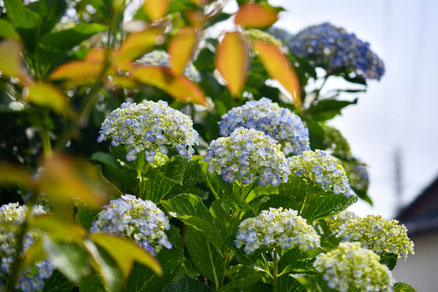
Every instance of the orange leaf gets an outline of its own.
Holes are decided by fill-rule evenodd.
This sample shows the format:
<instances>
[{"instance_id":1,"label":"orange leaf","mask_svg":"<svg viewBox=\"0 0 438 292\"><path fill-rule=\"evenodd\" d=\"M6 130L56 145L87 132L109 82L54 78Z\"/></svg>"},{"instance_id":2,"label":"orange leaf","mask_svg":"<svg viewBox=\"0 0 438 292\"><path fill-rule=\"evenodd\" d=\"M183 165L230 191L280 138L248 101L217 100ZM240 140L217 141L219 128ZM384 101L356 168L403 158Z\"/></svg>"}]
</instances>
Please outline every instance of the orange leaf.
<instances>
[{"instance_id":1,"label":"orange leaf","mask_svg":"<svg viewBox=\"0 0 438 292\"><path fill-rule=\"evenodd\" d=\"M123 42L120 48L116 54L116 63L119 65L134 60L148 52L154 45L160 44L164 42L163 29L155 27L139 32L130 34Z\"/></svg>"},{"instance_id":2,"label":"orange leaf","mask_svg":"<svg viewBox=\"0 0 438 292\"><path fill-rule=\"evenodd\" d=\"M100 48L98 49L94 49L89 52L85 60L72 61L58 67L50 74L49 78L53 80L65 80L74 85L80 85L95 82L101 73L104 67L105 53L105 49Z\"/></svg>"},{"instance_id":3,"label":"orange leaf","mask_svg":"<svg viewBox=\"0 0 438 292\"><path fill-rule=\"evenodd\" d=\"M263 28L268 27L275 23L278 19L278 11L276 11L272 8L268 6L260 4L253 3L249 4L246 4L240 7L234 19L235 23L243 27L248 28Z\"/></svg>"},{"instance_id":4,"label":"orange leaf","mask_svg":"<svg viewBox=\"0 0 438 292\"><path fill-rule=\"evenodd\" d=\"M64 93L54 86L50 84L39 81L30 86L27 98L32 102L39 105L48 107L54 110L55 112L60 113L70 114L70 112L68 100Z\"/></svg>"},{"instance_id":5,"label":"orange leaf","mask_svg":"<svg viewBox=\"0 0 438 292\"><path fill-rule=\"evenodd\" d=\"M218 47L215 62L216 67L226 82L226 84L232 95L239 95L244 85L247 75L249 64L249 52L247 44L241 33L237 32L228 32Z\"/></svg>"},{"instance_id":6,"label":"orange leaf","mask_svg":"<svg viewBox=\"0 0 438 292\"><path fill-rule=\"evenodd\" d=\"M184 28L179 31L177 35L171 39L168 48L168 52L170 56L170 63L172 71L177 74L181 74L184 70L187 64L192 58L194 54L194 50L196 45L198 41L198 31L194 28Z\"/></svg>"},{"instance_id":7,"label":"orange leaf","mask_svg":"<svg viewBox=\"0 0 438 292\"><path fill-rule=\"evenodd\" d=\"M144 0L144 3L143 8L145 13L151 20L155 21L160 19L164 17L167 13L169 7L170 1L168 0Z\"/></svg>"},{"instance_id":8,"label":"orange leaf","mask_svg":"<svg viewBox=\"0 0 438 292\"><path fill-rule=\"evenodd\" d=\"M196 10L187 10L183 13L185 13L185 15L189 21L190 25L200 28L203 27L206 22L207 22L208 18L203 12L204 11Z\"/></svg>"},{"instance_id":9,"label":"orange leaf","mask_svg":"<svg viewBox=\"0 0 438 292\"><path fill-rule=\"evenodd\" d=\"M294 105L297 107L302 107L301 97L300 84L299 78L287 57L286 57L278 46L270 42L259 40L253 41L253 47L259 54L261 60L264 66L272 78L278 80L289 92L292 96Z\"/></svg>"},{"instance_id":10,"label":"orange leaf","mask_svg":"<svg viewBox=\"0 0 438 292\"><path fill-rule=\"evenodd\" d=\"M157 87L171 95L176 99L185 102L194 102L208 107L208 105L204 93L200 90L198 86L191 82L188 78L183 75L174 75L169 67L151 66L139 66L130 71L134 79L141 83Z\"/></svg>"},{"instance_id":11,"label":"orange leaf","mask_svg":"<svg viewBox=\"0 0 438 292\"><path fill-rule=\"evenodd\" d=\"M14 40L5 40L0 43L0 53L1 59L0 66L0 70L3 75L13 77L18 79L26 85L30 85L32 82L24 66L22 61L21 54L22 49L20 43Z\"/></svg>"}]
</instances>

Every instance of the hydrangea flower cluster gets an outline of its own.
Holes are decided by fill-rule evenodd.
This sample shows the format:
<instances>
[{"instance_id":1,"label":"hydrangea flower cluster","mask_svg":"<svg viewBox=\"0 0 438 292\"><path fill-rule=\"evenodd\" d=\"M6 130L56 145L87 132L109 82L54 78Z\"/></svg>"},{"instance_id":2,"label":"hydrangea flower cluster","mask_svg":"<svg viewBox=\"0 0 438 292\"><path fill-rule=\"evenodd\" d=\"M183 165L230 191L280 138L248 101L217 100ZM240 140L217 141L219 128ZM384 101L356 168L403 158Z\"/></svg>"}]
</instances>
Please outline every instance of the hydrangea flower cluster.
<instances>
[{"instance_id":1,"label":"hydrangea flower cluster","mask_svg":"<svg viewBox=\"0 0 438 292\"><path fill-rule=\"evenodd\" d=\"M357 38L355 34L349 33L342 28L326 23L318 25L309 27L303 30L294 37L289 44L290 51L299 57L303 57L308 58L314 61L316 66L319 66L327 70L329 74L337 74L345 70L349 73L353 73L365 79L374 79L379 80L385 71L383 62L370 48L370 44Z\"/></svg>"},{"instance_id":2,"label":"hydrangea flower cluster","mask_svg":"<svg viewBox=\"0 0 438 292\"><path fill-rule=\"evenodd\" d=\"M252 40L261 40L270 42L276 45L281 48L283 45L281 41L269 33L258 29L246 29L248 30L244 30L243 33L247 39Z\"/></svg>"},{"instance_id":3,"label":"hydrangea flower cluster","mask_svg":"<svg viewBox=\"0 0 438 292\"><path fill-rule=\"evenodd\" d=\"M298 215L297 210L278 208L279 209L272 208L261 212L258 216L246 219L240 223L238 233L234 242L238 249L245 245L244 250L248 255L255 251L261 246L265 246L269 248L278 248L287 249L296 246L303 250L313 249L320 246L320 237L315 231L313 227L308 224L305 219Z\"/></svg>"},{"instance_id":4,"label":"hydrangea flower cluster","mask_svg":"<svg viewBox=\"0 0 438 292\"><path fill-rule=\"evenodd\" d=\"M336 195L342 193L349 197L354 194L349 184L346 173L343 167L336 158L333 157L321 150L316 150L314 151L305 151L302 155L289 158L289 164L291 172L297 176L304 177L315 183L320 184L325 191L333 190Z\"/></svg>"},{"instance_id":5,"label":"hydrangea flower cluster","mask_svg":"<svg viewBox=\"0 0 438 292\"><path fill-rule=\"evenodd\" d=\"M357 217L348 221L340 227L341 229L337 236L341 238L344 241L353 241L360 242L363 247L371 249L378 254L385 252L390 252L395 254L399 257L403 257L406 259L409 253L414 254L414 243L407 237L407 228L403 225L398 225L398 221L385 219L380 216L369 215L365 217Z\"/></svg>"},{"instance_id":6,"label":"hydrangea flower cluster","mask_svg":"<svg viewBox=\"0 0 438 292\"><path fill-rule=\"evenodd\" d=\"M91 232L103 232L121 236L135 241L143 248L154 255L160 251L164 245L167 249L172 249L172 245L168 240L164 230L170 230L169 220L161 210L152 202L148 200L143 200L128 194L124 194L119 199L110 201L109 205L105 206L103 210L99 213L98 218L92 225Z\"/></svg>"},{"instance_id":7,"label":"hydrangea flower cluster","mask_svg":"<svg viewBox=\"0 0 438 292\"><path fill-rule=\"evenodd\" d=\"M342 242L337 249L327 253L319 254L315 260L314 265L317 271L323 274L323 278L327 283L329 288L338 290L342 292L347 292L350 287L354 287L361 291L392 291L391 288L394 283L391 273L387 267L379 262L380 257L372 251L361 247L359 243Z\"/></svg>"},{"instance_id":8,"label":"hydrangea flower cluster","mask_svg":"<svg viewBox=\"0 0 438 292\"><path fill-rule=\"evenodd\" d=\"M289 47L290 43L292 40L294 36L289 32L283 29L276 27L271 27L266 31L275 38L282 42L283 45L287 47Z\"/></svg>"},{"instance_id":9,"label":"hydrangea flower cluster","mask_svg":"<svg viewBox=\"0 0 438 292\"><path fill-rule=\"evenodd\" d=\"M12 229L6 229L0 226L0 291L3 291L6 279L10 273L15 257L16 239L16 229L25 219L27 208L26 206L21 206L17 203L9 203L0 207L0 223L14 226ZM29 291L42 290L44 286L43 279L49 278L54 270L54 266L47 260L43 260L23 272L19 277L16 289L23 291ZM24 239L24 252L34 243L34 236L30 233L26 233ZM45 213L45 212L41 206L35 206L32 211L33 215L39 215Z\"/></svg>"},{"instance_id":10,"label":"hydrangea flower cluster","mask_svg":"<svg viewBox=\"0 0 438 292\"><path fill-rule=\"evenodd\" d=\"M257 101L249 101L242 106L233 108L227 113L223 115L219 124L221 135L228 136L234 130L239 127L252 128L262 132L272 137L284 145L283 151L286 155L291 154L300 154L304 151L310 150L309 141L309 131L302 121L301 118L293 113L288 109L282 108L276 103L267 98L263 98Z\"/></svg>"},{"instance_id":11,"label":"hydrangea flower cluster","mask_svg":"<svg viewBox=\"0 0 438 292\"><path fill-rule=\"evenodd\" d=\"M328 126L324 126L324 143L327 147L328 151L333 155L342 159L348 159L352 158L352 154L351 149L349 144L338 129Z\"/></svg>"},{"instance_id":12,"label":"hydrangea flower cluster","mask_svg":"<svg viewBox=\"0 0 438 292\"><path fill-rule=\"evenodd\" d=\"M145 65L162 66L169 66L170 62L170 57L168 53L166 51L162 50L155 50L151 52L146 54L137 61L137 62L141 63ZM185 69L184 71L184 75L192 81L196 82L200 82L201 80L201 76L197 69L196 68L192 63L189 63Z\"/></svg>"},{"instance_id":13,"label":"hydrangea flower cluster","mask_svg":"<svg viewBox=\"0 0 438 292\"><path fill-rule=\"evenodd\" d=\"M252 129L238 128L232 132L229 137L222 137L212 141L208 148L208 152L204 160L210 163L207 170L211 173L215 172L219 175L222 175L223 180L230 183L239 179L244 184L249 184L253 183L255 177L259 176L258 183L261 186L271 184L277 187L282 181L287 182L290 173L285 155L280 149L280 145L276 144L275 140L259 131Z\"/></svg>"},{"instance_id":14,"label":"hydrangea flower cluster","mask_svg":"<svg viewBox=\"0 0 438 292\"><path fill-rule=\"evenodd\" d=\"M345 210L338 213L336 214L327 218L325 218L325 221L330 231L334 234L336 234L340 232L344 224L348 221L357 217L354 212L349 211Z\"/></svg>"},{"instance_id":15,"label":"hydrangea flower cluster","mask_svg":"<svg viewBox=\"0 0 438 292\"><path fill-rule=\"evenodd\" d=\"M193 123L191 119L179 111L171 108L165 101L145 101L139 104L127 102L122 104L121 107L111 112L109 116L102 124L101 130L99 132L98 143L110 138L112 139L111 144L115 147L121 144L126 145L127 151L126 160L131 161L137 159L137 154L144 151L146 160L150 162L154 161L158 150L161 154L167 154L168 150L166 146L176 147L180 155L185 156L191 159L194 152L193 145L198 145L198 133L193 128Z\"/></svg>"},{"instance_id":16,"label":"hydrangea flower cluster","mask_svg":"<svg viewBox=\"0 0 438 292\"><path fill-rule=\"evenodd\" d=\"M346 171L349 177L349 181L351 186L356 189L362 191L367 192L369 184L369 175L367 169L367 167L360 162L356 163L349 163L347 162L343 164Z\"/></svg>"}]
</instances>

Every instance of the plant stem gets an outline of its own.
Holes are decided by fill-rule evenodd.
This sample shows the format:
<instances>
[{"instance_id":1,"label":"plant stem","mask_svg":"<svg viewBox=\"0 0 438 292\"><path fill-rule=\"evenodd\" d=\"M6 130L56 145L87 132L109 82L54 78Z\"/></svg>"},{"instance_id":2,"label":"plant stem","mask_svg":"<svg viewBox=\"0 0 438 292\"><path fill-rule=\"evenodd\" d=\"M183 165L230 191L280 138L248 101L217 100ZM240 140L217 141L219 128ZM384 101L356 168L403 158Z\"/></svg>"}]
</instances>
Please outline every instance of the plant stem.
<instances>
[{"instance_id":1,"label":"plant stem","mask_svg":"<svg viewBox=\"0 0 438 292\"><path fill-rule=\"evenodd\" d=\"M325 85L327 81L330 76L330 75L327 74L324 78L324 79L320 87L315 91L315 95L314 100L318 100L320 95L320 93Z\"/></svg>"},{"instance_id":2,"label":"plant stem","mask_svg":"<svg viewBox=\"0 0 438 292\"><path fill-rule=\"evenodd\" d=\"M40 134L43 146L44 155L45 157L49 157L52 156L53 153L51 144L50 137L47 130L42 126L41 127L39 132Z\"/></svg>"},{"instance_id":3,"label":"plant stem","mask_svg":"<svg viewBox=\"0 0 438 292\"><path fill-rule=\"evenodd\" d=\"M278 269L278 249L276 248L274 248L274 260L273 258L274 263L273 280L273 292L277 292L277 287Z\"/></svg>"}]
</instances>

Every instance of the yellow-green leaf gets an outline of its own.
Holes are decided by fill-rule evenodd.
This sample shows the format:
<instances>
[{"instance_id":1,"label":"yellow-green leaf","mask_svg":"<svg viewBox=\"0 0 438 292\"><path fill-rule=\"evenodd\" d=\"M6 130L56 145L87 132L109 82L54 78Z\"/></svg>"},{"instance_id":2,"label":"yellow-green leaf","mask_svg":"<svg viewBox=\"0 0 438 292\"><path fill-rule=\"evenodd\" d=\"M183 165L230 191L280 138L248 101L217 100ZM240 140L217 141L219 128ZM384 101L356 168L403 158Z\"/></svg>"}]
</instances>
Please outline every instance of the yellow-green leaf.
<instances>
[{"instance_id":1,"label":"yellow-green leaf","mask_svg":"<svg viewBox=\"0 0 438 292\"><path fill-rule=\"evenodd\" d=\"M27 99L33 103L43 106L48 107L58 113L69 114L71 113L69 108L68 97L56 87L50 84L39 81L29 86L29 90L27 95Z\"/></svg>"},{"instance_id":2,"label":"yellow-green leaf","mask_svg":"<svg viewBox=\"0 0 438 292\"><path fill-rule=\"evenodd\" d=\"M88 163L77 158L73 159L68 158L59 154L56 154L45 159L42 164L42 170L38 186L41 192L45 193L47 197L52 203L61 205L70 204L74 201L89 208L98 208L107 202L107 196L105 191L109 189L101 179L100 175L94 167Z\"/></svg>"},{"instance_id":3,"label":"yellow-green leaf","mask_svg":"<svg viewBox=\"0 0 438 292\"><path fill-rule=\"evenodd\" d=\"M32 83L32 81L27 72L24 66L22 61L21 54L22 49L20 43L15 40L5 40L0 43L0 54L1 58L0 65L0 71L2 75L13 77L19 79L23 84L28 85Z\"/></svg>"},{"instance_id":4,"label":"yellow-green leaf","mask_svg":"<svg viewBox=\"0 0 438 292\"><path fill-rule=\"evenodd\" d=\"M0 163L0 184L3 185L14 186L19 185L24 186L30 188L33 186L33 183L31 175L27 170L19 166L12 165L4 163Z\"/></svg>"},{"instance_id":5,"label":"yellow-green leaf","mask_svg":"<svg viewBox=\"0 0 438 292\"><path fill-rule=\"evenodd\" d=\"M77 224L72 221L66 220L63 218L59 218L55 215L49 214L45 214L33 217L30 223L31 226L37 228L42 231L48 234L53 240L58 241L62 241L75 242L80 243L86 234L85 229L81 226Z\"/></svg>"},{"instance_id":6,"label":"yellow-green leaf","mask_svg":"<svg viewBox=\"0 0 438 292\"><path fill-rule=\"evenodd\" d=\"M232 95L239 95L244 86L246 80L249 64L249 52L247 43L241 33L237 32L228 32L220 44L218 48L215 61L216 67L226 82L226 84Z\"/></svg>"},{"instance_id":7,"label":"yellow-green leaf","mask_svg":"<svg viewBox=\"0 0 438 292\"><path fill-rule=\"evenodd\" d=\"M24 257L24 270L25 270L34 265L34 264L43 260L47 257L46 256L41 238L36 238L33 243L26 251L26 253Z\"/></svg>"},{"instance_id":8,"label":"yellow-green leaf","mask_svg":"<svg viewBox=\"0 0 438 292\"><path fill-rule=\"evenodd\" d=\"M235 23L245 28L263 28L268 27L275 23L278 19L278 11L274 10L273 8L266 5L255 3L250 3L248 4L242 5L236 14L235 19Z\"/></svg>"},{"instance_id":9,"label":"yellow-green leaf","mask_svg":"<svg viewBox=\"0 0 438 292\"><path fill-rule=\"evenodd\" d=\"M158 20L162 18L166 15L169 8L170 1L168 0L144 0L144 3L143 8L145 13L150 19L154 21Z\"/></svg>"},{"instance_id":10,"label":"yellow-green leaf","mask_svg":"<svg viewBox=\"0 0 438 292\"><path fill-rule=\"evenodd\" d=\"M262 62L269 74L272 78L278 80L288 91L292 96L294 105L298 108L302 106L301 98L300 83L299 78L288 59L284 54L279 47L274 44L270 42L259 40L255 40L253 43L253 48L257 51Z\"/></svg>"},{"instance_id":11,"label":"yellow-green leaf","mask_svg":"<svg viewBox=\"0 0 438 292\"><path fill-rule=\"evenodd\" d=\"M119 237L104 233L95 233L90 235L90 238L97 244L106 250L113 258L117 263L122 271L125 278L128 277L132 267L134 261L136 261L147 266L160 275L163 273L160 266L156 259L143 249L134 242L130 241L130 240Z\"/></svg>"},{"instance_id":12,"label":"yellow-green leaf","mask_svg":"<svg viewBox=\"0 0 438 292\"><path fill-rule=\"evenodd\" d=\"M188 62L192 59L198 40L198 33L197 29L188 27L180 30L171 40L168 47L168 52L170 56L170 64L173 72L177 74L181 74L184 70Z\"/></svg>"},{"instance_id":13,"label":"yellow-green leaf","mask_svg":"<svg viewBox=\"0 0 438 292\"><path fill-rule=\"evenodd\" d=\"M116 59L115 63L118 65L126 63L134 60L148 52L151 48L164 42L163 29L157 27L153 27L140 32L132 33L125 39L121 45L120 49L116 53Z\"/></svg>"},{"instance_id":14,"label":"yellow-green leaf","mask_svg":"<svg viewBox=\"0 0 438 292\"><path fill-rule=\"evenodd\" d=\"M139 66L134 68L131 72L132 75L135 80L141 83L154 86L166 92L178 100L185 102L191 102L200 104L208 107L208 105L204 94L199 87L192 82L186 77L182 75L175 75L169 67L151 66Z\"/></svg>"}]
</instances>

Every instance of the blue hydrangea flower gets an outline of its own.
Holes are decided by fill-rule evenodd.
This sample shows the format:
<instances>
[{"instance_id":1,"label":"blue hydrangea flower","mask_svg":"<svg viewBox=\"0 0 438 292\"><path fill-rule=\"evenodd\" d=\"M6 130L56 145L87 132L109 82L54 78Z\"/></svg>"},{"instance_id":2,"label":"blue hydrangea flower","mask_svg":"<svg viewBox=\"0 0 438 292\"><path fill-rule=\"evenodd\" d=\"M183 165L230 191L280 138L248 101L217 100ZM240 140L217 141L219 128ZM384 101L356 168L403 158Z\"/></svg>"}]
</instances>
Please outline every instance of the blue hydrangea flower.
<instances>
[{"instance_id":1,"label":"blue hydrangea flower","mask_svg":"<svg viewBox=\"0 0 438 292\"><path fill-rule=\"evenodd\" d=\"M304 177L314 183L321 185L324 190L327 191L331 190L336 194L342 193L349 197L354 194L349 184L345 170L338 160L325 152L321 150L316 150L314 151L306 151L301 155L289 158L289 165L291 173L297 176Z\"/></svg>"},{"instance_id":2,"label":"blue hydrangea flower","mask_svg":"<svg viewBox=\"0 0 438 292\"><path fill-rule=\"evenodd\" d=\"M337 74L345 70L349 73L352 73L365 79L373 79L380 80L385 71L383 62L370 48L369 43L363 41L356 37L355 33L348 33L345 29L326 23L318 25L311 26L303 30L293 37L288 44L290 51L297 56L310 59L315 65L326 69L329 74Z\"/></svg>"},{"instance_id":3,"label":"blue hydrangea flower","mask_svg":"<svg viewBox=\"0 0 438 292\"><path fill-rule=\"evenodd\" d=\"M296 115L288 109L282 108L276 103L267 98L263 98L257 101L249 101L242 106L233 108L227 113L223 115L219 124L221 136L228 136L231 132L240 127L248 128L252 128L272 137L284 145L283 151L286 155L291 154L300 154L304 151L310 150L309 141L309 131L302 121L300 117Z\"/></svg>"},{"instance_id":4,"label":"blue hydrangea flower","mask_svg":"<svg viewBox=\"0 0 438 292\"><path fill-rule=\"evenodd\" d=\"M287 177L290 173L285 155L280 149L280 145L276 144L275 140L259 131L252 129L238 128L231 133L229 137L223 137L211 142L208 148L208 152L204 160L209 162L208 171L212 173L215 172L222 177L224 181L231 183L235 180L239 180L244 184L251 184L256 177L258 177L258 185L263 186L269 184L277 186L283 181L287 183Z\"/></svg>"},{"instance_id":5,"label":"blue hydrangea flower","mask_svg":"<svg viewBox=\"0 0 438 292\"><path fill-rule=\"evenodd\" d=\"M238 249L244 246L244 250L248 255L262 246L266 246L271 249L276 248L288 249L296 246L303 250L311 249L320 246L320 237L311 225L307 224L306 219L302 218L295 210L279 208L279 209L270 208L261 212L258 216L246 219L240 223L238 233L234 242Z\"/></svg>"},{"instance_id":6,"label":"blue hydrangea flower","mask_svg":"<svg viewBox=\"0 0 438 292\"><path fill-rule=\"evenodd\" d=\"M125 145L127 149L126 160L131 161L137 159L137 154L144 151L146 160L150 162L154 162L157 152L167 154L167 146L173 147L177 149L180 155L187 156L190 160L194 151L193 146L198 144L198 133L193 128L193 122L189 117L177 110L170 108L165 101L160 101L156 102L150 101L145 101L139 104L127 102L123 103L121 107L111 112L109 116L102 124L101 130L99 132L98 143L108 139L112 139L111 144L115 147L121 144Z\"/></svg>"},{"instance_id":7,"label":"blue hydrangea flower","mask_svg":"<svg viewBox=\"0 0 438 292\"><path fill-rule=\"evenodd\" d=\"M334 250L327 253L319 254L314 262L314 266L318 272L323 273L323 278L327 283L328 287L343 292L347 292L351 288L357 288L357 291L392 291L391 287L393 286L394 282L391 272L386 265L379 263L380 257L372 251L361 247L360 243L343 242Z\"/></svg>"},{"instance_id":8,"label":"blue hydrangea flower","mask_svg":"<svg viewBox=\"0 0 438 292\"><path fill-rule=\"evenodd\" d=\"M170 66L170 57L168 53L166 51L162 50L155 50L151 52L146 54L138 60L136 61L140 63L141 63L145 65L162 66ZM184 71L184 75L192 81L196 82L200 82L201 80L201 76L199 72L194 65L190 62L186 67Z\"/></svg>"},{"instance_id":9,"label":"blue hydrangea flower","mask_svg":"<svg viewBox=\"0 0 438 292\"><path fill-rule=\"evenodd\" d=\"M140 246L154 255L160 251L163 246L168 249L172 249L172 245L168 240L164 230L170 230L169 220L161 210L152 202L148 200L143 200L131 195L127 194L116 200L113 200L99 213L98 218L92 225L91 232L103 232L121 236L136 241Z\"/></svg>"},{"instance_id":10,"label":"blue hydrangea flower","mask_svg":"<svg viewBox=\"0 0 438 292\"><path fill-rule=\"evenodd\" d=\"M0 206L0 224L6 224L10 226L8 229L0 227L0 291L3 291L6 280L10 273L15 258L16 236L17 229L21 223L22 224L25 219L27 208L26 206L21 206L16 202ZM16 289L23 291L29 291L42 290L44 286L43 279L49 278L54 270L54 266L47 260L43 260L38 262L32 267L22 272L17 283ZM24 252L33 244L35 234L29 232L25 234L24 241ZM38 215L46 213L41 206L34 206L32 211L33 215Z\"/></svg>"}]
</instances>

